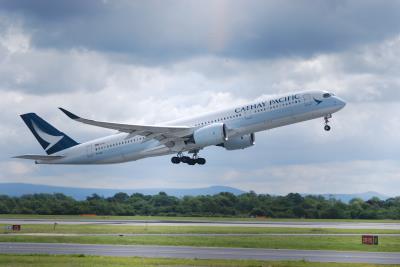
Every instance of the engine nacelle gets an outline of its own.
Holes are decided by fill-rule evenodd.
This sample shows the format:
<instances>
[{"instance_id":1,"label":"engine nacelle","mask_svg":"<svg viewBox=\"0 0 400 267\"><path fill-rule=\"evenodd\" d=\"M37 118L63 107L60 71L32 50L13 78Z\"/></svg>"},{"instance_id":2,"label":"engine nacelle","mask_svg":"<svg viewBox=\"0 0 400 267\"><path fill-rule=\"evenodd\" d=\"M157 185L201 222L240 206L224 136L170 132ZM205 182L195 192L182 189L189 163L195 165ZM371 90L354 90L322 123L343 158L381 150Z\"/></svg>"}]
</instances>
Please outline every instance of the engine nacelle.
<instances>
[{"instance_id":1,"label":"engine nacelle","mask_svg":"<svg viewBox=\"0 0 400 267\"><path fill-rule=\"evenodd\" d=\"M226 127L224 123L215 123L203 127L198 129L193 133L193 137L195 144L200 146L203 147L213 145L215 145L228 141Z\"/></svg>"},{"instance_id":2,"label":"engine nacelle","mask_svg":"<svg viewBox=\"0 0 400 267\"><path fill-rule=\"evenodd\" d=\"M231 138L223 143L219 144L219 146L221 146L228 150L232 150L243 149L254 145L255 143L255 137L254 133L250 133L252 134L248 134L241 136L239 136Z\"/></svg>"}]
</instances>

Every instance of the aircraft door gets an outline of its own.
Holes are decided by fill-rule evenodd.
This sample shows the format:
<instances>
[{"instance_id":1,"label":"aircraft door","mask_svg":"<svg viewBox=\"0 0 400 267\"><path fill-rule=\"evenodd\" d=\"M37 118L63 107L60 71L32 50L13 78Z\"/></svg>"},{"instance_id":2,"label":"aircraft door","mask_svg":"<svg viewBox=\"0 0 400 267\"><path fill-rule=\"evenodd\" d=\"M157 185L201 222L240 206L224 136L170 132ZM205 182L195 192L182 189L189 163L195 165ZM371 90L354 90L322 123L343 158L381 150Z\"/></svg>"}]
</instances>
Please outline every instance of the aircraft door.
<instances>
[{"instance_id":1,"label":"aircraft door","mask_svg":"<svg viewBox=\"0 0 400 267\"><path fill-rule=\"evenodd\" d=\"M304 105L306 106L310 106L312 104L311 99L311 95L309 94L305 94L303 95L304 101Z\"/></svg>"},{"instance_id":2,"label":"aircraft door","mask_svg":"<svg viewBox=\"0 0 400 267\"><path fill-rule=\"evenodd\" d=\"M90 144L86 146L87 157L89 158L93 156L94 154L93 146L94 145Z\"/></svg>"}]
</instances>

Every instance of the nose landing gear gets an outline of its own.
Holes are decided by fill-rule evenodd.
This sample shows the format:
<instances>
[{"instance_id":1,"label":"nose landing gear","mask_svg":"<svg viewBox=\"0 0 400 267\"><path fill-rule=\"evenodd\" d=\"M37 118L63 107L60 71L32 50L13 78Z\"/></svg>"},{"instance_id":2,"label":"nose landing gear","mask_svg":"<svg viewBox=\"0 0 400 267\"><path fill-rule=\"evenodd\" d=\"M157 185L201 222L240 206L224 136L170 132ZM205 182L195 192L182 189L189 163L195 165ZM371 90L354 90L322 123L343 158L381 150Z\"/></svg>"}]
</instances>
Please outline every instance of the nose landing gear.
<instances>
[{"instance_id":1,"label":"nose landing gear","mask_svg":"<svg viewBox=\"0 0 400 267\"><path fill-rule=\"evenodd\" d=\"M325 116L324 119L325 123L324 130L326 131L330 131L331 129L332 128L328 125L329 123L329 119L333 117L331 116L333 115L329 114Z\"/></svg>"},{"instance_id":2,"label":"nose landing gear","mask_svg":"<svg viewBox=\"0 0 400 267\"><path fill-rule=\"evenodd\" d=\"M174 164L185 163L189 165L194 165L196 164L203 165L206 163L206 159L204 158L198 157L198 152L200 151L194 151L192 157L187 156L183 156L182 152L180 152L175 156L171 158L171 162Z\"/></svg>"}]
</instances>

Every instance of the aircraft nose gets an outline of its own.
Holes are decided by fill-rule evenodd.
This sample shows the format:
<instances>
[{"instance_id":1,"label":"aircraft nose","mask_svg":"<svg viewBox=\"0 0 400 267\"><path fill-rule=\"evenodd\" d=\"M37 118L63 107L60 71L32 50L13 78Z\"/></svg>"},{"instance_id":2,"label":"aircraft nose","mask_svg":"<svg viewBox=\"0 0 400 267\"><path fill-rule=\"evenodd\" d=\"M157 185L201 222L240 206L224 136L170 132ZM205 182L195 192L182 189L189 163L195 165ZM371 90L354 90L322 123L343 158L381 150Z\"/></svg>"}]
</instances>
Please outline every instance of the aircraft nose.
<instances>
[{"instance_id":1,"label":"aircraft nose","mask_svg":"<svg viewBox=\"0 0 400 267\"><path fill-rule=\"evenodd\" d=\"M335 103L336 101L336 106L337 104L340 108L344 108L346 104L346 102L342 99L338 97L334 97L336 98Z\"/></svg>"}]
</instances>

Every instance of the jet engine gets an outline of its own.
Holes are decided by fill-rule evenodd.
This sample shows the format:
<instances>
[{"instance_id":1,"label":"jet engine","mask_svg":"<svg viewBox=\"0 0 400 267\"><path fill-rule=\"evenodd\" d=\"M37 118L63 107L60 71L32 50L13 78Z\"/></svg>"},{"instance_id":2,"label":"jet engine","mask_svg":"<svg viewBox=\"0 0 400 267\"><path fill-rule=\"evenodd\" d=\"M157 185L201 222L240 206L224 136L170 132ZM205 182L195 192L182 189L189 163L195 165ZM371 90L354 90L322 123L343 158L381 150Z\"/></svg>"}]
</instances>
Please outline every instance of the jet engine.
<instances>
[{"instance_id":1,"label":"jet engine","mask_svg":"<svg viewBox=\"0 0 400 267\"><path fill-rule=\"evenodd\" d=\"M218 145L219 146L221 146L228 150L232 150L243 149L254 145L255 143L255 134L253 133L249 134L248 134L241 136L234 137Z\"/></svg>"},{"instance_id":2,"label":"jet engine","mask_svg":"<svg viewBox=\"0 0 400 267\"><path fill-rule=\"evenodd\" d=\"M203 127L198 129L193 133L193 137L195 144L200 146L203 147L211 145L216 145L227 141L228 139L227 134L226 127L224 123L215 123Z\"/></svg>"}]
</instances>

